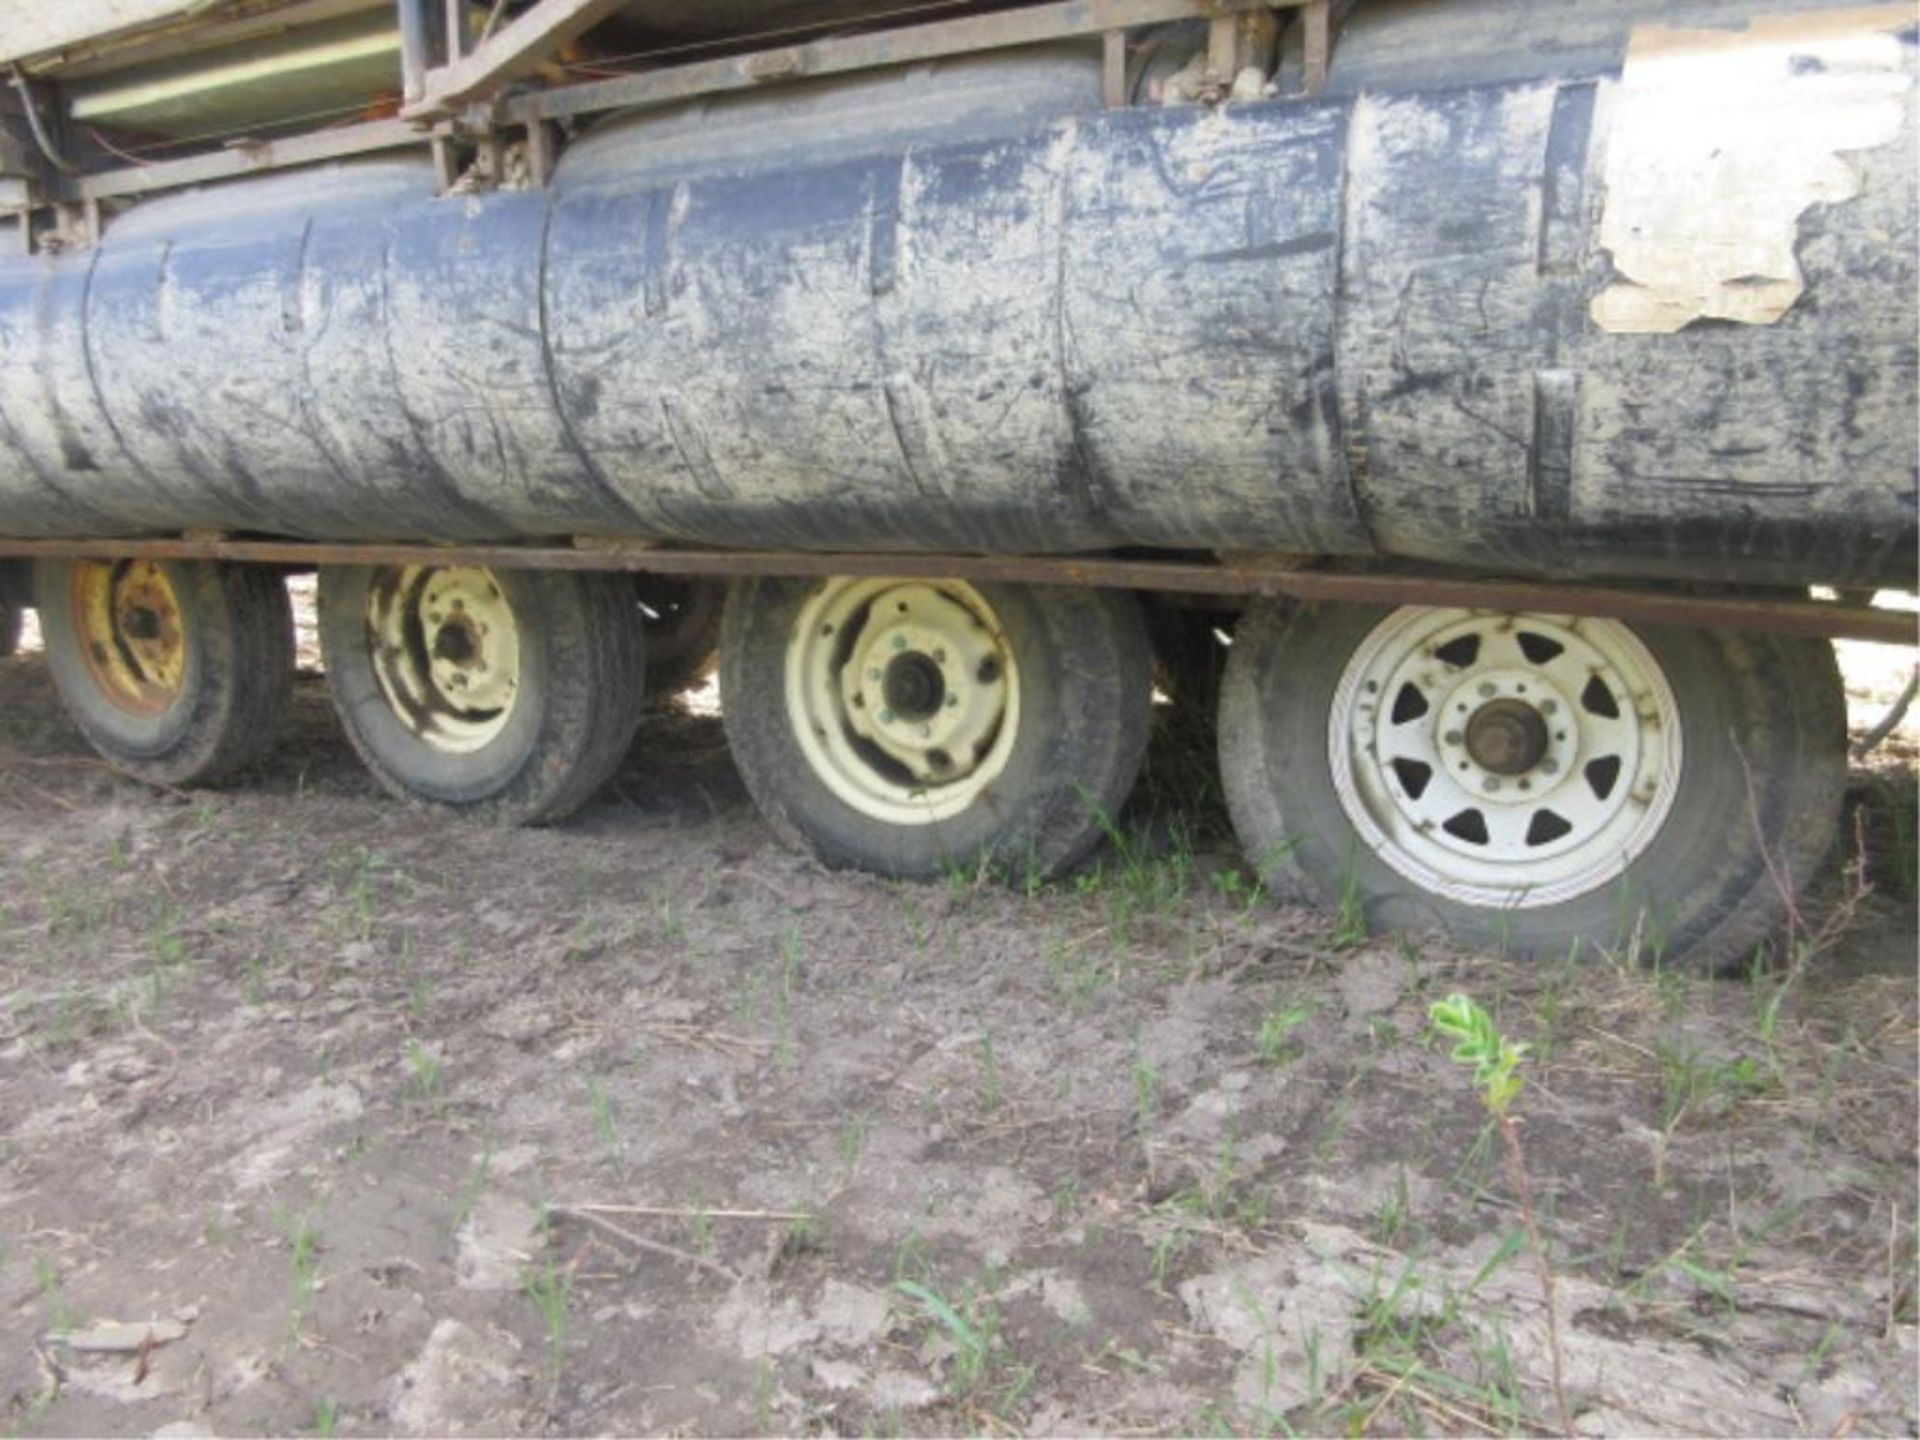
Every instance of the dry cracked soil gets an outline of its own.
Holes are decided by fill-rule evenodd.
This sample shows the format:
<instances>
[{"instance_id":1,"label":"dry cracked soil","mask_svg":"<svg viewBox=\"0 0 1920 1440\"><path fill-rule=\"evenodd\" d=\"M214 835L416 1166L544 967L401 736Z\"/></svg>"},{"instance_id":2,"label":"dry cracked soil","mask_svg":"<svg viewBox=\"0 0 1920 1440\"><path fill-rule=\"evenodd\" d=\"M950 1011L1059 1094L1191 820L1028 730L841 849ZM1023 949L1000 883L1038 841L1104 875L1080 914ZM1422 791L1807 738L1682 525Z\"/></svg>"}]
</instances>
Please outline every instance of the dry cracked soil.
<instances>
[{"instance_id":1,"label":"dry cracked soil","mask_svg":"<svg viewBox=\"0 0 1920 1440\"><path fill-rule=\"evenodd\" d=\"M458 823L385 799L354 762L312 673L300 682L292 734L247 782L223 792L157 793L92 761L32 653L0 663L0 1424L30 1434L1531 1433L1556 1429L1546 1308L1503 1153L1462 1070L1426 1037L1428 1004L1465 990L1531 1049L1516 1110L1554 1289L1567 1402L1581 1434L1916 1434L1914 735L1909 730L1855 772L1851 807L1868 847L1864 896L1837 859L1806 904L1806 932L1826 931L1810 964L1715 982L1628 952L1533 966L1264 904L1233 864L1195 727L1167 706L1126 844L1068 881L1037 890L962 876L929 888L825 871L772 841L735 778L711 704L650 713L619 783L565 826L513 833Z\"/></svg>"}]
</instances>

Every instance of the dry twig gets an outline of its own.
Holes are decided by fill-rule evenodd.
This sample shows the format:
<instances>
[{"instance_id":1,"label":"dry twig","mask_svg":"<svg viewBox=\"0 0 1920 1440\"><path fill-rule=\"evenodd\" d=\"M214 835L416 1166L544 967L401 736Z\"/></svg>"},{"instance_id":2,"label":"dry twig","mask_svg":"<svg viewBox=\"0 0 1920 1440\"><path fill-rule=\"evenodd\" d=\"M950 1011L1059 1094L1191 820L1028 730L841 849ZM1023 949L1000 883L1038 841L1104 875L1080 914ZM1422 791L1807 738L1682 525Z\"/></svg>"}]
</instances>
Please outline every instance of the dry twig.
<instances>
[{"instance_id":1,"label":"dry twig","mask_svg":"<svg viewBox=\"0 0 1920 1440\"><path fill-rule=\"evenodd\" d=\"M814 1218L805 1212L772 1210L650 1206L612 1203L573 1202L556 1208L561 1211L687 1219L726 1219L789 1222Z\"/></svg>"},{"instance_id":2,"label":"dry twig","mask_svg":"<svg viewBox=\"0 0 1920 1440\"><path fill-rule=\"evenodd\" d=\"M599 1228L632 1247L662 1256L715 1275L732 1283L739 1283L742 1277L730 1269L695 1253L637 1234L591 1210L583 1210L568 1206L552 1206L551 1213L565 1215Z\"/></svg>"}]
</instances>

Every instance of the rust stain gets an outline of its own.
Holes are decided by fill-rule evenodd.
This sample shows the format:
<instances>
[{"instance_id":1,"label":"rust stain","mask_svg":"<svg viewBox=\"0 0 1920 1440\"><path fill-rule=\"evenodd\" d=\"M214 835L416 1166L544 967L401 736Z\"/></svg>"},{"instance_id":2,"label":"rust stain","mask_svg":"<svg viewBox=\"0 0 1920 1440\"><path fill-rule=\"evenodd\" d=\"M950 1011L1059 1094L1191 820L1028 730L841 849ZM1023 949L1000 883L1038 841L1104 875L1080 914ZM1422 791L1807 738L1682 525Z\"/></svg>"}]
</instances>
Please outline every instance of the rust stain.
<instances>
[{"instance_id":1,"label":"rust stain","mask_svg":"<svg viewBox=\"0 0 1920 1440\"><path fill-rule=\"evenodd\" d=\"M1895 4L1769 17L1736 31L1641 26L1630 39L1605 166L1606 197L1599 238L1622 278L1594 298L1590 313L1601 329L1618 333L1671 333L1700 318L1772 325L1794 305L1805 286L1794 252L1800 214L1815 203L1842 203L1860 194L1861 176L1846 154L1886 145L1901 133L1911 84L1896 31L1914 22L1913 5Z\"/></svg>"}]
</instances>

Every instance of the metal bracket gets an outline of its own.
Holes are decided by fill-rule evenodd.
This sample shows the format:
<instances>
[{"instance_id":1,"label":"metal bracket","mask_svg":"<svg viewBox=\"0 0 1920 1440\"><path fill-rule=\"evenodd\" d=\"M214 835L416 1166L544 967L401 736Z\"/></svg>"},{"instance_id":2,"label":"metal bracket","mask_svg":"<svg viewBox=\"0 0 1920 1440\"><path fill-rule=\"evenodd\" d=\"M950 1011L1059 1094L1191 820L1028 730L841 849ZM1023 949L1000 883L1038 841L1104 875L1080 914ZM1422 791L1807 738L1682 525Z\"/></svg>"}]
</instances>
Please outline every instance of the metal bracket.
<instances>
[{"instance_id":1,"label":"metal bracket","mask_svg":"<svg viewBox=\"0 0 1920 1440\"><path fill-rule=\"evenodd\" d=\"M0 221L12 216L18 220L21 248L23 252L31 252L31 230L34 212L44 201L34 180L30 176L0 173Z\"/></svg>"},{"instance_id":2,"label":"metal bracket","mask_svg":"<svg viewBox=\"0 0 1920 1440\"><path fill-rule=\"evenodd\" d=\"M1302 12L1304 88L1307 95L1318 95L1325 89L1328 76L1332 38L1332 0L1309 0Z\"/></svg>"},{"instance_id":3,"label":"metal bracket","mask_svg":"<svg viewBox=\"0 0 1920 1440\"><path fill-rule=\"evenodd\" d=\"M1262 8L1216 17L1209 22L1207 66L1211 83L1220 96L1234 95L1238 98L1254 98L1250 95L1237 95L1236 90L1244 85L1240 77L1252 70L1257 76L1256 94L1273 73L1279 26L1273 11Z\"/></svg>"},{"instance_id":4,"label":"metal bracket","mask_svg":"<svg viewBox=\"0 0 1920 1440\"><path fill-rule=\"evenodd\" d=\"M1108 109L1122 108L1129 103L1126 79L1127 57L1127 30L1113 29L1102 33L1102 80L1103 102Z\"/></svg>"},{"instance_id":5,"label":"metal bracket","mask_svg":"<svg viewBox=\"0 0 1920 1440\"><path fill-rule=\"evenodd\" d=\"M86 249L98 244L101 233L101 207L98 200L88 199L75 203L60 203L48 207L43 211L49 222L37 231L33 228L31 211L23 215L23 234L28 252L58 253L68 250Z\"/></svg>"},{"instance_id":6,"label":"metal bracket","mask_svg":"<svg viewBox=\"0 0 1920 1440\"><path fill-rule=\"evenodd\" d=\"M532 186L543 189L550 183L557 163L560 142L554 123L537 118L528 122L526 128L526 155Z\"/></svg>"}]
</instances>

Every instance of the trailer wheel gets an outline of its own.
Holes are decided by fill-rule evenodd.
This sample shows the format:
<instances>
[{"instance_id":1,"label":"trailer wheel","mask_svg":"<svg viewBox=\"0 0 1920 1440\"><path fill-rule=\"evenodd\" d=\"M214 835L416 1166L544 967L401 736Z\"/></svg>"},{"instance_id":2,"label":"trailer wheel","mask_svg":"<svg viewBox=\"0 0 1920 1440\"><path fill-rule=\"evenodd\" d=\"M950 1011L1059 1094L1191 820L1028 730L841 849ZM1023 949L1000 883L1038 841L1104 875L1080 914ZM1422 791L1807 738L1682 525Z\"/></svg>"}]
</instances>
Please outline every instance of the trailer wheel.
<instances>
[{"instance_id":1,"label":"trailer wheel","mask_svg":"<svg viewBox=\"0 0 1920 1440\"><path fill-rule=\"evenodd\" d=\"M1408 930L1439 928L1466 942L1530 956L1565 955L1575 944L1657 960L1681 955L1706 971L1736 966L1777 921L1783 908L1767 859L1797 885L1808 878L1832 841L1845 774L1845 702L1831 648L1823 642L1557 616L1423 608L1312 607L1290 613L1262 605L1240 624L1223 692L1220 732L1223 785L1243 848L1279 894L1325 905L1360 903L1371 926Z\"/></svg>"},{"instance_id":2,"label":"trailer wheel","mask_svg":"<svg viewBox=\"0 0 1920 1440\"><path fill-rule=\"evenodd\" d=\"M1055 874L1089 853L1133 786L1146 742L1151 701L1149 644L1133 597L1117 593L921 580L838 578L820 582L749 580L734 586L725 611L721 667L723 713L734 758L751 793L777 833L831 864L921 880L997 861L1035 875Z\"/></svg>"},{"instance_id":3,"label":"trailer wheel","mask_svg":"<svg viewBox=\"0 0 1920 1440\"><path fill-rule=\"evenodd\" d=\"M727 588L724 582L642 574L634 582L645 626L646 692L651 702L661 703L673 696L704 684L718 666L721 624Z\"/></svg>"},{"instance_id":4,"label":"trailer wheel","mask_svg":"<svg viewBox=\"0 0 1920 1440\"><path fill-rule=\"evenodd\" d=\"M0 659L15 653L19 643L22 625L22 616L19 608L0 604Z\"/></svg>"},{"instance_id":5,"label":"trailer wheel","mask_svg":"<svg viewBox=\"0 0 1920 1440\"><path fill-rule=\"evenodd\" d=\"M90 744L115 767L141 780L172 787L221 781L265 752L276 737L290 702L295 640L288 594L280 575L260 567L184 561L42 561L35 567L34 590L48 666L67 710Z\"/></svg>"},{"instance_id":6,"label":"trailer wheel","mask_svg":"<svg viewBox=\"0 0 1920 1440\"><path fill-rule=\"evenodd\" d=\"M330 690L350 741L379 784L395 795L512 824L559 820L583 804L617 769L639 721L643 679L643 642L628 579L612 575L407 566L323 568L318 595L319 626Z\"/></svg>"}]
</instances>

